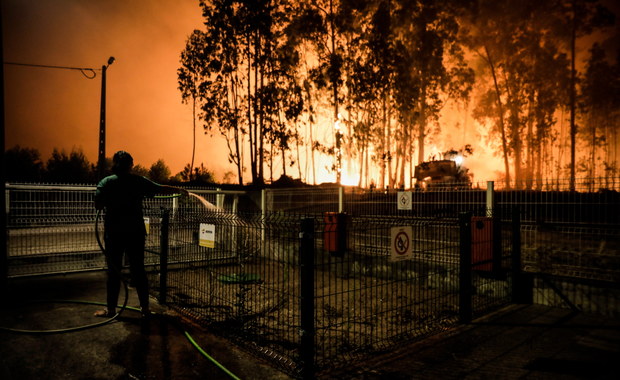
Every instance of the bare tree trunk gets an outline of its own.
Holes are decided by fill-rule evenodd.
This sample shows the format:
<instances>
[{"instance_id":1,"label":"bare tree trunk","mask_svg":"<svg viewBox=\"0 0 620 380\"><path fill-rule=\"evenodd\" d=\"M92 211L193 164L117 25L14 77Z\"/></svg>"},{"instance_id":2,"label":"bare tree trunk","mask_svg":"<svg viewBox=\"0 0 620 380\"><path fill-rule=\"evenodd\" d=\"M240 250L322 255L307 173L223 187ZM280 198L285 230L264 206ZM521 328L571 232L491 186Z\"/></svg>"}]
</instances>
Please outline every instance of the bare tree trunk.
<instances>
[{"instance_id":1,"label":"bare tree trunk","mask_svg":"<svg viewBox=\"0 0 620 380\"><path fill-rule=\"evenodd\" d=\"M505 127L503 105L501 99L501 94L498 83L497 76L494 64L490 56L488 49L485 44L486 60L490 67L494 84L496 95L496 101L498 109L499 117L499 127L501 136L505 173L506 183L506 187L510 189L511 183L511 179L509 162L508 158L509 154L507 140L506 138Z\"/></svg>"},{"instance_id":2,"label":"bare tree trunk","mask_svg":"<svg viewBox=\"0 0 620 380\"><path fill-rule=\"evenodd\" d=\"M242 135L240 137L238 121L235 122L233 136L234 134L235 143L234 141L237 163L237 168L239 184L243 186L243 142L241 141ZM233 108L236 116L238 113L238 104L237 83L239 83L236 72L234 81L231 80L231 88Z\"/></svg>"},{"instance_id":3,"label":"bare tree trunk","mask_svg":"<svg viewBox=\"0 0 620 380\"><path fill-rule=\"evenodd\" d=\"M385 186L386 165L388 150L386 139L387 119L387 105L386 94L384 94L382 101L382 126L380 139L382 147L381 155L382 153L382 156L378 158L381 159L380 168L380 177L379 186L382 190Z\"/></svg>"},{"instance_id":4,"label":"bare tree trunk","mask_svg":"<svg viewBox=\"0 0 620 380\"><path fill-rule=\"evenodd\" d=\"M534 152L535 148L534 146L535 144L533 134L533 127L532 106L532 102L530 99L529 105L527 127L527 134L526 157L526 166L525 170L526 188L531 189L532 188L534 168L535 163L534 160L535 153Z\"/></svg>"},{"instance_id":5,"label":"bare tree trunk","mask_svg":"<svg viewBox=\"0 0 620 380\"><path fill-rule=\"evenodd\" d=\"M252 75L251 69L252 63L252 58L249 49L251 37L249 34L247 38L248 47L247 56L248 61L247 65L247 109L248 127L249 137L250 157L250 161L252 182L255 182L257 177L257 139L256 121L252 121L252 110L253 106L252 101L251 81L250 79Z\"/></svg>"},{"instance_id":6,"label":"bare tree trunk","mask_svg":"<svg viewBox=\"0 0 620 380\"><path fill-rule=\"evenodd\" d=\"M418 164L419 164L425 161L424 155L425 153L425 142L426 120L426 86L423 79L422 81L420 92L419 111L420 112L418 122Z\"/></svg>"},{"instance_id":7,"label":"bare tree trunk","mask_svg":"<svg viewBox=\"0 0 620 380\"><path fill-rule=\"evenodd\" d=\"M572 18L571 43L571 66L570 89L570 151L571 155L570 170L570 176L569 191L575 191L575 173L576 157L575 153L576 137L577 130L575 122L576 104L576 76L575 59L577 18L576 11L576 0L572 0Z\"/></svg>"},{"instance_id":8,"label":"bare tree trunk","mask_svg":"<svg viewBox=\"0 0 620 380\"><path fill-rule=\"evenodd\" d=\"M190 165L189 178L190 182L192 180L192 176L194 164L195 155L196 141L196 134L195 136L196 130L196 97L192 95L192 114L193 120L192 141L192 156Z\"/></svg>"},{"instance_id":9,"label":"bare tree trunk","mask_svg":"<svg viewBox=\"0 0 620 380\"><path fill-rule=\"evenodd\" d=\"M390 188L394 188L394 179L392 171L392 162L393 154L392 150L391 133L391 109L388 103L387 110L387 134L386 138L387 150L387 164L388 184Z\"/></svg>"}]
</instances>

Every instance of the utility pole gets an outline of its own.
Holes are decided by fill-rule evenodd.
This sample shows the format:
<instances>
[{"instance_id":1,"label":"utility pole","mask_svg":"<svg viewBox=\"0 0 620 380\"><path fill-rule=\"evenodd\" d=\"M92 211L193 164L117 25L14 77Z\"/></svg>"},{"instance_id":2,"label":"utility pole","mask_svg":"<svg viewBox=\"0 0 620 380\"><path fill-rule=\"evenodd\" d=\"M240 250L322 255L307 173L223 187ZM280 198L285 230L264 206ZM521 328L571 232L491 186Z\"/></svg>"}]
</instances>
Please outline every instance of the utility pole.
<instances>
[{"instance_id":1,"label":"utility pole","mask_svg":"<svg viewBox=\"0 0 620 380\"><path fill-rule=\"evenodd\" d=\"M102 66L101 104L100 111L99 143L98 160L98 174L100 179L105 176L105 171L106 167L105 162L105 154L106 146L105 148L106 136L106 76L107 68L113 63L115 59L114 57L109 57L107 64Z\"/></svg>"}]
</instances>

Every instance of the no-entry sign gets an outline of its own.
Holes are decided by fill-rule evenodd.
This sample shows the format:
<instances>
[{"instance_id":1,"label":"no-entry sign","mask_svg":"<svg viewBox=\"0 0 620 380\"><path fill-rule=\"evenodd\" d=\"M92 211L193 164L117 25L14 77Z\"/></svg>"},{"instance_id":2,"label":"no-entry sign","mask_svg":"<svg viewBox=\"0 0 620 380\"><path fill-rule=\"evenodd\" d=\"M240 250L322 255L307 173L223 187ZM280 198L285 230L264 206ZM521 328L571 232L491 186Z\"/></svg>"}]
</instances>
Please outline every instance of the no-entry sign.
<instances>
[{"instance_id":1,"label":"no-entry sign","mask_svg":"<svg viewBox=\"0 0 620 380\"><path fill-rule=\"evenodd\" d=\"M390 261L399 261L411 259L412 255L412 244L411 240L412 236L412 226L404 226L402 227L391 227L391 252Z\"/></svg>"}]
</instances>

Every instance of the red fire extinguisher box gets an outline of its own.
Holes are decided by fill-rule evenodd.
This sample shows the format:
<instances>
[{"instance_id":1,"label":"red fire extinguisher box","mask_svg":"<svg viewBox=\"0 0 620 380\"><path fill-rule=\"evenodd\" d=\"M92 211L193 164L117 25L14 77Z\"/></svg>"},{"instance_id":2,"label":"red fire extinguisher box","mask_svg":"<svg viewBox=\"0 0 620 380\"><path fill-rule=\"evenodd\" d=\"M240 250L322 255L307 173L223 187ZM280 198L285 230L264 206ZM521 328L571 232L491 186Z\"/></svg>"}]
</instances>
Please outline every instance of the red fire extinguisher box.
<instances>
[{"instance_id":1,"label":"red fire extinguisher box","mask_svg":"<svg viewBox=\"0 0 620 380\"><path fill-rule=\"evenodd\" d=\"M472 269L475 270L489 272L493 271L493 223L491 217L472 217L471 222L471 247Z\"/></svg>"},{"instance_id":2,"label":"red fire extinguisher box","mask_svg":"<svg viewBox=\"0 0 620 380\"><path fill-rule=\"evenodd\" d=\"M332 256L342 257L347 249L347 233L348 215L344 213L326 212L324 215L324 219L323 242L324 250L328 251Z\"/></svg>"}]
</instances>

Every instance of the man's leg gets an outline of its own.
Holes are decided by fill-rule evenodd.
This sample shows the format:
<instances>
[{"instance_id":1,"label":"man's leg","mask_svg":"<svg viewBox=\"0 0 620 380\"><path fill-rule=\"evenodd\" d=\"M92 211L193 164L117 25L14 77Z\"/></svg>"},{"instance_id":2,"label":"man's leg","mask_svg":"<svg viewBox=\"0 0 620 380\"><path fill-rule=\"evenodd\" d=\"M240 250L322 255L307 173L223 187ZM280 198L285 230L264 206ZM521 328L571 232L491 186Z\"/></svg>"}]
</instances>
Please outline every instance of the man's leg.
<instances>
[{"instance_id":1,"label":"man's leg","mask_svg":"<svg viewBox=\"0 0 620 380\"><path fill-rule=\"evenodd\" d=\"M150 311L149 305L148 280L144 265L144 259L145 237L143 234L137 234L131 237L130 242L127 248L127 254L129 261L131 274L138 296L143 315L148 315Z\"/></svg>"},{"instance_id":2,"label":"man's leg","mask_svg":"<svg viewBox=\"0 0 620 380\"><path fill-rule=\"evenodd\" d=\"M121 275L123 251L123 244L122 237L118 236L110 236L106 234L105 239L105 251L107 267L107 280L106 284L107 290L107 312L108 316L114 315L116 312L116 307L118 303L118 298L121 282Z\"/></svg>"}]
</instances>

